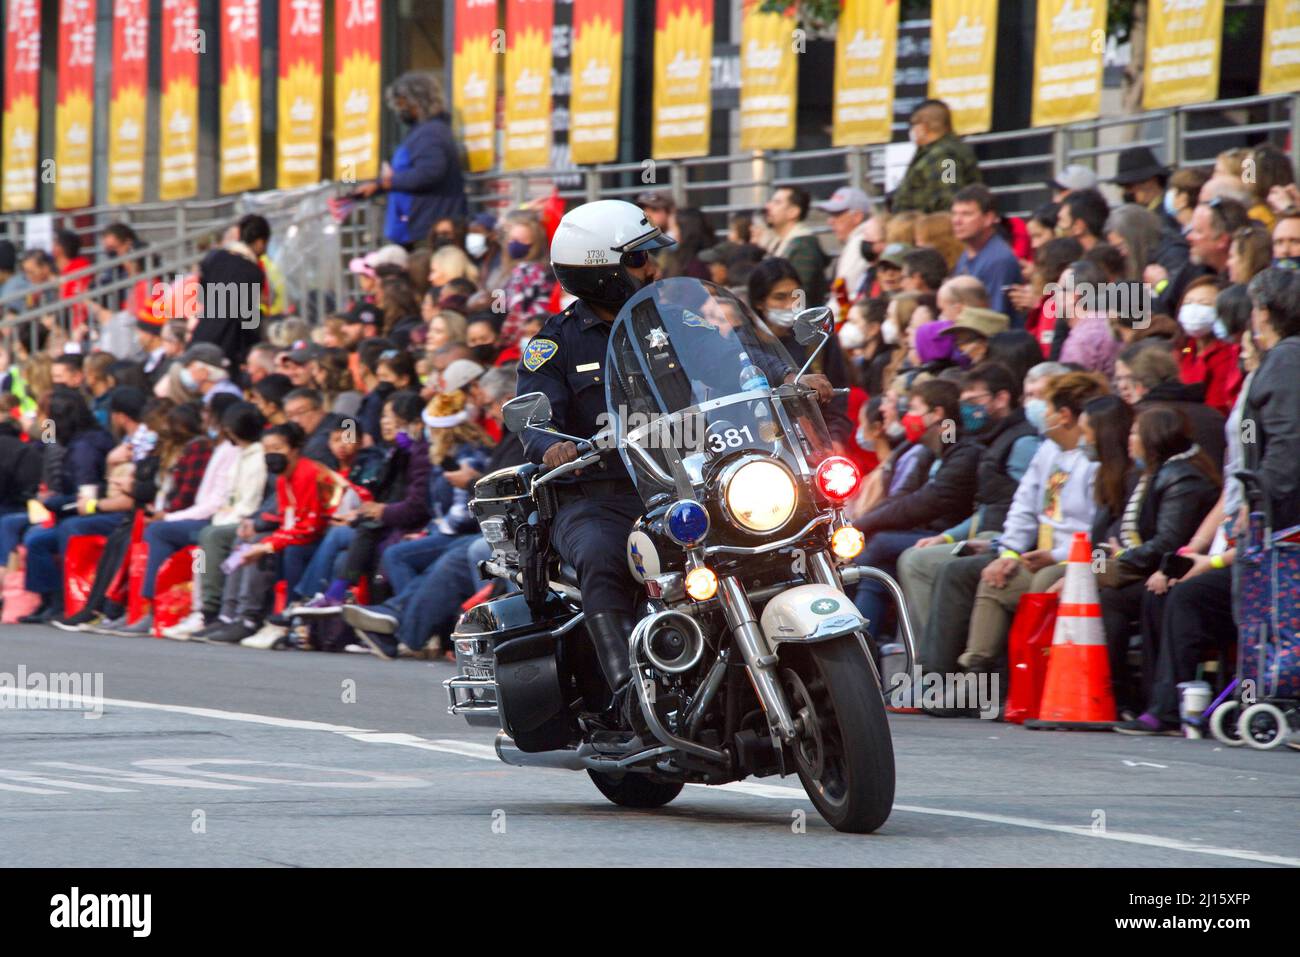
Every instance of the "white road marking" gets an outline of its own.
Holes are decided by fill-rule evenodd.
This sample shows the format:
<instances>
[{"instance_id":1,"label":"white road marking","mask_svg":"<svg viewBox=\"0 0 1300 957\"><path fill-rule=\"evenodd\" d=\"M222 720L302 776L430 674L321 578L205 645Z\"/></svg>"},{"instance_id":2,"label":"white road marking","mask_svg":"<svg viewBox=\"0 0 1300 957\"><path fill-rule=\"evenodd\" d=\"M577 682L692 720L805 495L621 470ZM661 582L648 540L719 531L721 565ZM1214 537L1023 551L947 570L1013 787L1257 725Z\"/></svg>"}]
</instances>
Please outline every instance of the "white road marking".
<instances>
[{"instance_id":1,"label":"white road marking","mask_svg":"<svg viewBox=\"0 0 1300 957\"><path fill-rule=\"evenodd\" d=\"M1123 759L1122 763L1126 766L1131 767L1148 767L1162 769L1167 769L1168 766L1152 762L1140 761L1134 761L1127 759Z\"/></svg>"},{"instance_id":2,"label":"white road marking","mask_svg":"<svg viewBox=\"0 0 1300 957\"><path fill-rule=\"evenodd\" d=\"M174 713L300 730L330 731L366 743L396 744L483 760L498 761L493 746L451 739L425 739L413 734L397 732L380 732L340 725L242 712L120 699L103 699L103 705ZM1300 859L1240 849L1205 846L1176 839L1133 832L1095 831L1089 825L1062 825L1030 818L901 804L895 804L894 811L969 820L1085 838L1097 839L1266 864L1300 867ZM809 801L802 789L746 781L713 786L699 785L694 786L777 799ZM46 699L55 698L71 702L91 702L89 697L47 692L40 692ZM0 790L15 790L30 793L57 793L1 783ZM239 787L210 782L193 782L193 786ZM39 762L44 765L77 768L81 766L58 762ZM0 689L0 693L23 695L25 689ZM121 781L123 772L113 772Z\"/></svg>"}]
</instances>

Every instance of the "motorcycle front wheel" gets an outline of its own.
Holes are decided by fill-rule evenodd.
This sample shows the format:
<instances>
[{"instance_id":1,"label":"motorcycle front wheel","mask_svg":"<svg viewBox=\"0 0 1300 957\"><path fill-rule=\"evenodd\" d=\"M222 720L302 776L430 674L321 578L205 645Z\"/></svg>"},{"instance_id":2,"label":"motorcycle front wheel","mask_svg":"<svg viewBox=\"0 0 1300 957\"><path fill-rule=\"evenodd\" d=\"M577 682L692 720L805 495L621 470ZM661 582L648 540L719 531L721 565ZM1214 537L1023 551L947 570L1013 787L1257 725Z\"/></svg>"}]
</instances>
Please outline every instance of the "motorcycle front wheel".
<instances>
[{"instance_id":1,"label":"motorcycle front wheel","mask_svg":"<svg viewBox=\"0 0 1300 957\"><path fill-rule=\"evenodd\" d=\"M656 780L645 774L635 773L612 774L590 770L588 774L600 792L614 804L624 807L640 809L660 808L675 799L684 787L683 783Z\"/></svg>"},{"instance_id":2,"label":"motorcycle front wheel","mask_svg":"<svg viewBox=\"0 0 1300 957\"><path fill-rule=\"evenodd\" d=\"M797 772L807 794L822 817L839 832L870 833L885 823L892 809L895 787L895 767L891 737L880 686L854 635L784 650L782 678L790 709L803 730L799 740L792 746Z\"/></svg>"}]
</instances>

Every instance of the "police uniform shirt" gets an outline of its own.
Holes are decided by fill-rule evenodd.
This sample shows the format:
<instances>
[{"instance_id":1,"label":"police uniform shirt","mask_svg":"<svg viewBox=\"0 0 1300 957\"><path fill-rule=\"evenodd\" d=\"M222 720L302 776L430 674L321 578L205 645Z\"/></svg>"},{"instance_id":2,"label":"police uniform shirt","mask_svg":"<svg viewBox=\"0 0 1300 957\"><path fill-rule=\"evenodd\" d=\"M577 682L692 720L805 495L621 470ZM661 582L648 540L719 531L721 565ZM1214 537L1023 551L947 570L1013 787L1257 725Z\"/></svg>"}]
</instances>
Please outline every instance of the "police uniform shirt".
<instances>
[{"instance_id":1,"label":"police uniform shirt","mask_svg":"<svg viewBox=\"0 0 1300 957\"><path fill-rule=\"evenodd\" d=\"M612 323L602 320L586 302L577 301L562 312L552 316L524 349L517 371L517 395L540 391L548 397L552 412L551 424L557 431L584 439L594 436L606 422L605 361ZM547 448L566 439L529 428L521 434L528 460L540 463ZM597 466L584 469L581 479L627 479L626 471L617 457L605 455Z\"/></svg>"}]
</instances>

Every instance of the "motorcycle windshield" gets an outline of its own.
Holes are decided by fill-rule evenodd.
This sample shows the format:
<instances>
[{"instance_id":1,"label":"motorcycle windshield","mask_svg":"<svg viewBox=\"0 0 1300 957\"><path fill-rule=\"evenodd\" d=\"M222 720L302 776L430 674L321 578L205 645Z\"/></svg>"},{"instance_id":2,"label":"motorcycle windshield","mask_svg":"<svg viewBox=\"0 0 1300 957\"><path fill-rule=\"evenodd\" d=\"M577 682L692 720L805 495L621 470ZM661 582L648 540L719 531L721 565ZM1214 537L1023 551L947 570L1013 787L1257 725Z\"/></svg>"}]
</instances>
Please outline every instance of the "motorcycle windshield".
<instances>
[{"instance_id":1,"label":"motorcycle windshield","mask_svg":"<svg viewBox=\"0 0 1300 957\"><path fill-rule=\"evenodd\" d=\"M657 282L637 292L621 309L611 330L607 358L606 394L610 423L618 437L624 462L645 502L661 492L696 493L721 462L743 452L762 452L782 459L798 474L830 453L831 442L818 407L804 392L782 384L798 369L777 336L736 296L716 284L681 276Z\"/></svg>"}]
</instances>

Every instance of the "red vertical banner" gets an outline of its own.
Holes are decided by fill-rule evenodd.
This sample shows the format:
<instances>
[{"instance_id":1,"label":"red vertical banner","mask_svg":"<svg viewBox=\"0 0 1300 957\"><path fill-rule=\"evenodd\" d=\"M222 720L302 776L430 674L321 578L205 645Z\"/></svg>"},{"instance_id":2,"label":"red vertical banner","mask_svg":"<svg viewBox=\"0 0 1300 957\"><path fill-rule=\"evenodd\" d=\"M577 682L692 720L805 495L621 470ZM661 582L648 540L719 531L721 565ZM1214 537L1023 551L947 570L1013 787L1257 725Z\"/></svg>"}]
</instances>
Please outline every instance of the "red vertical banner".
<instances>
[{"instance_id":1,"label":"red vertical banner","mask_svg":"<svg viewBox=\"0 0 1300 957\"><path fill-rule=\"evenodd\" d=\"M334 86L335 178L346 183L378 177L379 171L379 132L381 101L380 61L382 46L380 0L335 0L335 82Z\"/></svg>"},{"instance_id":2,"label":"red vertical banner","mask_svg":"<svg viewBox=\"0 0 1300 957\"><path fill-rule=\"evenodd\" d=\"M261 45L260 0L223 0L221 9L220 152L220 192L225 193L256 189L260 185L261 139L260 95Z\"/></svg>"},{"instance_id":3,"label":"red vertical banner","mask_svg":"<svg viewBox=\"0 0 1300 957\"><path fill-rule=\"evenodd\" d=\"M56 117L55 185L54 202L57 208L74 208L90 205L92 197L92 164L94 136L95 5L93 0L60 0L58 40L58 71Z\"/></svg>"},{"instance_id":4,"label":"red vertical banner","mask_svg":"<svg viewBox=\"0 0 1300 957\"><path fill-rule=\"evenodd\" d=\"M3 129L0 144L0 208L5 212L34 209L37 201L37 162L39 145L40 21L41 10L38 0L5 0L5 70L3 88Z\"/></svg>"},{"instance_id":5,"label":"red vertical banner","mask_svg":"<svg viewBox=\"0 0 1300 957\"><path fill-rule=\"evenodd\" d=\"M453 67L453 124L466 149L468 170L479 173L492 168L495 158L495 130L497 87L497 51L494 39L498 17L496 0L457 0L455 9Z\"/></svg>"},{"instance_id":6,"label":"red vertical banner","mask_svg":"<svg viewBox=\"0 0 1300 957\"><path fill-rule=\"evenodd\" d=\"M552 35L554 8L551 0L508 0L506 10L505 119L502 167L508 171L549 166L551 141L551 106Z\"/></svg>"},{"instance_id":7,"label":"red vertical banner","mask_svg":"<svg viewBox=\"0 0 1300 957\"><path fill-rule=\"evenodd\" d=\"M571 156L575 163L611 162L617 159L621 92L621 68L623 37L623 0L575 0L573 11L573 37L571 59L572 88L569 103Z\"/></svg>"},{"instance_id":8,"label":"red vertical banner","mask_svg":"<svg viewBox=\"0 0 1300 957\"><path fill-rule=\"evenodd\" d=\"M113 66L109 121L108 180L108 203L142 203L144 196L145 131L147 114L149 5L147 0L113 0Z\"/></svg>"},{"instance_id":9,"label":"red vertical banner","mask_svg":"<svg viewBox=\"0 0 1300 957\"><path fill-rule=\"evenodd\" d=\"M280 0L279 32L280 36L280 68L277 93L278 111L276 121L278 133L277 164L277 186L283 189L317 182L320 177L323 41L324 0Z\"/></svg>"},{"instance_id":10,"label":"red vertical banner","mask_svg":"<svg viewBox=\"0 0 1300 957\"><path fill-rule=\"evenodd\" d=\"M652 155L656 158L674 158L708 155L711 127L711 63L713 44L713 0L658 0L656 7L656 31L654 41L654 81L652 99Z\"/></svg>"},{"instance_id":11,"label":"red vertical banner","mask_svg":"<svg viewBox=\"0 0 1300 957\"><path fill-rule=\"evenodd\" d=\"M161 28L161 93L159 109L159 200L174 200L194 197L198 190L198 55L206 50L206 39L198 25L198 0L163 0Z\"/></svg>"}]
</instances>

